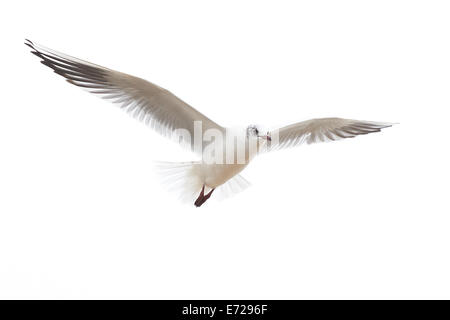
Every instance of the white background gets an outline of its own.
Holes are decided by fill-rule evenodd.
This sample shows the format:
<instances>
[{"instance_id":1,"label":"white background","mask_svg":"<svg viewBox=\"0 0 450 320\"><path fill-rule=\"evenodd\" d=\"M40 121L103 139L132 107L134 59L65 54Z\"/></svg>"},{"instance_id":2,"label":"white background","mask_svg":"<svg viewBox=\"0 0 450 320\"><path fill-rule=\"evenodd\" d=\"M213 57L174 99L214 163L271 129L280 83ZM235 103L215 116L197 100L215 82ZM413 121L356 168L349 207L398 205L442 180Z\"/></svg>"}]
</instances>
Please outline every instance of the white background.
<instances>
[{"instance_id":1,"label":"white background","mask_svg":"<svg viewBox=\"0 0 450 320\"><path fill-rule=\"evenodd\" d=\"M58 1L3 2L1 6L2 49L0 54L2 99L0 111L0 298L289 298L450 298L450 239L448 121L450 106L450 8L447 1L119 1L77 1L71 3ZM253 187L221 203L212 198L201 208L180 204L155 181L151 167L154 160L176 161L186 159L184 151L108 103L70 85L47 68L22 44L25 37L51 48L99 64L148 79L168 89L222 125L246 125L255 123L269 126L328 116L401 123L380 133L332 143L303 146L259 157L243 173Z\"/></svg>"}]
</instances>

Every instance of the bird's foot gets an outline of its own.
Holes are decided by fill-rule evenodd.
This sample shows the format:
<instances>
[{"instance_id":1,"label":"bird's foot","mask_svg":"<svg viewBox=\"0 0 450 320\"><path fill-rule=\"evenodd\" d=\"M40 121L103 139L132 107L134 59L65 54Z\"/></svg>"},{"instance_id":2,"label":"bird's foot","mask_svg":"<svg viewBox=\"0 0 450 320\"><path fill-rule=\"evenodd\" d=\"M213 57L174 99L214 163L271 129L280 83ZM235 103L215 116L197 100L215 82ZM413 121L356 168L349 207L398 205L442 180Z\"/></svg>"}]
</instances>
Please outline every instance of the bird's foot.
<instances>
[{"instance_id":1,"label":"bird's foot","mask_svg":"<svg viewBox=\"0 0 450 320\"><path fill-rule=\"evenodd\" d=\"M199 207L209 199L215 189L213 187L209 193L205 195L204 193L205 185L203 185L202 189L198 197L194 203L195 206L198 207Z\"/></svg>"}]
</instances>

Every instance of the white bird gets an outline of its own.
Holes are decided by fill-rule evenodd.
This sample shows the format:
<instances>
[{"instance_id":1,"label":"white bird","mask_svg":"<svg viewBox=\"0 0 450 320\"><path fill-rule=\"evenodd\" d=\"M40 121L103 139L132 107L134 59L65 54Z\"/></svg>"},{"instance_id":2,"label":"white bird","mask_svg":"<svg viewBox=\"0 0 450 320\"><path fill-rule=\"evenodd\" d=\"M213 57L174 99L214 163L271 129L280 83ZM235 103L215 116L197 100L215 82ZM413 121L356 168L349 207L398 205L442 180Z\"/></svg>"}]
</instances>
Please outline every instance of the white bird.
<instances>
[{"instance_id":1,"label":"white bird","mask_svg":"<svg viewBox=\"0 0 450 320\"><path fill-rule=\"evenodd\" d=\"M219 125L168 91L148 81L63 54L27 40L25 44L32 48L32 53L39 57L42 63L54 70L54 72L66 78L68 82L116 103L123 109L164 136L175 139L183 145L187 145L193 152L201 156L200 161L176 163L162 163L159 167L169 182L180 189L184 197L189 199L198 194L194 203L198 208L210 197L216 188L230 189L234 192L242 190L250 184L239 173L248 165L255 155L261 152L296 146L305 142L311 143L338 140L379 131L383 128L393 126L389 123L333 118L314 119L293 124L262 134L258 126L250 125L245 129L233 131ZM233 141L229 150L227 141ZM209 131L209 138L204 137Z\"/></svg>"}]
</instances>

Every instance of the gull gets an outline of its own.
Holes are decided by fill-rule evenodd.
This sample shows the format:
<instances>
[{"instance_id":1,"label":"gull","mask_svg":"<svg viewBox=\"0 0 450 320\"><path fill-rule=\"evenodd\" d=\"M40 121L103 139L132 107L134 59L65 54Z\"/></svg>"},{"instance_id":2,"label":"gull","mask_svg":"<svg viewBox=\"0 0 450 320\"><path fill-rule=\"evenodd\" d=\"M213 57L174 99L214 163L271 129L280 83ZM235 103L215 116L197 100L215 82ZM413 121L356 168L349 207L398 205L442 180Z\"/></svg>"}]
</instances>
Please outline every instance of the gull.
<instances>
[{"instance_id":1,"label":"gull","mask_svg":"<svg viewBox=\"0 0 450 320\"><path fill-rule=\"evenodd\" d=\"M333 118L312 119L264 132L257 125L250 125L245 128L232 130L216 123L165 89L143 79L94 64L56 51L26 39L25 44L32 49L32 53L41 59L41 63L52 69L70 83L111 101L165 137L170 138L187 147L195 154L200 156L200 160L189 162L161 162L159 168L166 181L182 193L182 197L194 200L194 205L199 207L207 201L217 188L238 193L250 184L239 174L259 153L313 143L338 140L380 131L381 129L392 126L392 123ZM232 148L228 148L230 140Z\"/></svg>"}]
</instances>

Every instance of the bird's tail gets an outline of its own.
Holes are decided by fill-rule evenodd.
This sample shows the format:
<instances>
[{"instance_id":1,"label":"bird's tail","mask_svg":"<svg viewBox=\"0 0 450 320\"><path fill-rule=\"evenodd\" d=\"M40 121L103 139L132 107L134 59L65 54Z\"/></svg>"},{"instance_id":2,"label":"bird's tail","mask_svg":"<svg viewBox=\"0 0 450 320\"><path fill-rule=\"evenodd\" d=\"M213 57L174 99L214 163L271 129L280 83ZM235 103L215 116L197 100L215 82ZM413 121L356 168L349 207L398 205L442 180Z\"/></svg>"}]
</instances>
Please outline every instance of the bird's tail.
<instances>
[{"instance_id":1,"label":"bird's tail","mask_svg":"<svg viewBox=\"0 0 450 320\"><path fill-rule=\"evenodd\" d=\"M157 175L162 182L163 186L171 192L178 196L179 200L185 203L192 204L198 196L204 184L204 178L201 174L200 165L201 167L201 162L156 162L155 167ZM236 175L221 186L217 187L212 198L219 199L224 199L245 190L250 184L247 180L240 175ZM205 189L205 193L209 192L208 186Z\"/></svg>"},{"instance_id":2,"label":"bird's tail","mask_svg":"<svg viewBox=\"0 0 450 320\"><path fill-rule=\"evenodd\" d=\"M163 186L169 191L177 195L182 202L194 202L200 191L203 185L202 177L197 173L198 171L196 167L200 165L200 162L155 162L155 166L156 172L161 181Z\"/></svg>"}]
</instances>

